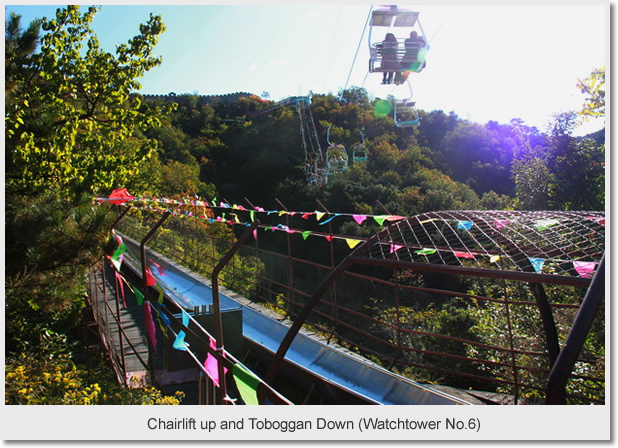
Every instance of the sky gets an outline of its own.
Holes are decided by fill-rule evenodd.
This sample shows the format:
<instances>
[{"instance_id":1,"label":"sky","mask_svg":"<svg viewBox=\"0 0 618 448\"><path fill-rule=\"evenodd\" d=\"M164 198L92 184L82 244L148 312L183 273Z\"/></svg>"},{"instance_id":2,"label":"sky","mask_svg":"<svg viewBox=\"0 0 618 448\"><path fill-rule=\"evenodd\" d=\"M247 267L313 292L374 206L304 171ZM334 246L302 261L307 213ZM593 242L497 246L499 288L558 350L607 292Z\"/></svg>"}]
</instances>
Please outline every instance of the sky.
<instances>
[{"instance_id":1,"label":"sky","mask_svg":"<svg viewBox=\"0 0 618 448\"><path fill-rule=\"evenodd\" d=\"M430 44L425 70L410 75L410 86L381 86L381 73L368 74L370 27L365 25L371 9L379 9L383 6L358 3L311 4L306 3L218 5L199 4L171 5L138 2L131 6L104 4L91 25L104 49L113 53L116 44L125 42L139 32L139 24L147 21L150 13L160 14L166 29L155 48L155 54L162 56L163 62L140 79L143 93L160 94L175 93L220 94L244 91L278 100L297 95L339 93L342 88L358 86L366 88L370 96L384 98L389 94L399 99L413 98L419 110L455 112L460 118L483 124L490 120L505 124L516 118L545 132L555 113L581 109L585 97L577 88L577 80L587 78L594 69L609 65L609 2L593 1L585 4L511 4L469 5L465 3L398 5L401 9L418 10L420 23ZM11 11L21 14L24 24L36 17L54 17L57 5L5 5L5 14ZM576 129L575 136L603 128L603 120L596 120ZM371 41L383 40L385 28L371 31Z\"/></svg>"}]
</instances>

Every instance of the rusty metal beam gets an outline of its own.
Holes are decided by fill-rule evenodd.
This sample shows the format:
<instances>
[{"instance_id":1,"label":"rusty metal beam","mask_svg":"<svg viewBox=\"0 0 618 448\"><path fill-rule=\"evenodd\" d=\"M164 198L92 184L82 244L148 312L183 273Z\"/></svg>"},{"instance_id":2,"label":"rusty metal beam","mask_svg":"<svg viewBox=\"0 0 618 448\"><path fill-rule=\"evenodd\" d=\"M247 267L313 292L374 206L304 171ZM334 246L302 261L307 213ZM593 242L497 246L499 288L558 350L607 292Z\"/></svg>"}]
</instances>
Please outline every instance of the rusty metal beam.
<instances>
[{"instance_id":1,"label":"rusty metal beam","mask_svg":"<svg viewBox=\"0 0 618 448\"><path fill-rule=\"evenodd\" d=\"M566 385L574 365L593 324L595 318L604 298L605 280L605 257L604 254L574 321L573 325L565 343L554 364L548 378L545 404L560 405L566 404Z\"/></svg>"},{"instance_id":2,"label":"rusty metal beam","mask_svg":"<svg viewBox=\"0 0 618 448\"><path fill-rule=\"evenodd\" d=\"M230 249L221 259L217 265L213 269L211 280L215 329L216 349L218 353L222 354L224 349L223 340L222 319L219 292L219 275L222 270L249 238L260 222L257 220L252 223L238 239ZM221 391L223 391L220 397L221 404L225 404L224 400L225 396L226 386L224 370L222 363L218 364Z\"/></svg>"}]
</instances>

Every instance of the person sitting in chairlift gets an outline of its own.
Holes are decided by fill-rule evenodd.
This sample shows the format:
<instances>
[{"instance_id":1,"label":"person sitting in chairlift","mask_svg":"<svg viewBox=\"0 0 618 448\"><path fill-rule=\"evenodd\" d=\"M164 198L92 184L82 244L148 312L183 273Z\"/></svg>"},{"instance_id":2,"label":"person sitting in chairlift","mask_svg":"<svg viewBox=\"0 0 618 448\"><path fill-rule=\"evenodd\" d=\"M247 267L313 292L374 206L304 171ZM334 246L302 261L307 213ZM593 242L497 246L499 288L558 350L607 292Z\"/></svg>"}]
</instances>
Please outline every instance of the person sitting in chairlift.
<instances>
[{"instance_id":1,"label":"person sitting in chairlift","mask_svg":"<svg viewBox=\"0 0 618 448\"><path fill-rule=\"evenodd\" d=\"M425 61L420 61L419 54L420 50L425 46L425 40L415 31L411 31L410 35L411 36L404 41L405 52L400 62L400 66L403 71L396 74L395 79L395 84L400 84L406 81L411 71L418 71L425 67Z\"/></svg>"},{"instance_id":2,"label":"person sitting in chairlift","mask_svg":"<svg viewBox=\"0 0 618 448\"><path fill-rule=\"evenodd\" d=\"M384 68L382 84L392 84L396 70L400 68L400 65L398 61L398 48L399 44L394 34L390 33L387 33L381 47L382 60L381 67L383 70Z\"/></svg>"}]
</instances>

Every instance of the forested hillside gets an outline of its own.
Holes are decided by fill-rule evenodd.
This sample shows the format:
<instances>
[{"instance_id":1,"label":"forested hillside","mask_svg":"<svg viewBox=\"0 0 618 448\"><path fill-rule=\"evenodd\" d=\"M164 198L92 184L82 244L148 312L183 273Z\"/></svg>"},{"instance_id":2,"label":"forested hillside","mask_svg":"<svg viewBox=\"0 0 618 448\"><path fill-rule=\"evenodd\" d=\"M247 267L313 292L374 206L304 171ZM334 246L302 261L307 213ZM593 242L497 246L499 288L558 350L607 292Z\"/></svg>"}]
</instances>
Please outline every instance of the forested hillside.
<instances>
[{"instance_id":1,"label":"forested hillside","mask_svg":"<svg viewBox=\"0 0 618 448\"><path fill-rule=\"evenodd\" d=\"M248 94L240 95L236 101L188 94L146 98L146 104L177 104L176 110L163 118L161 127L147 131L146 136L157 141L160 177L150 187L155 195L196 194L207 198L218 194L233 202L241 202L245 197L257 204L271 205L275 197L297 209L313 208L317 198L331 210L343 212L367 212L375 210L377 200L393 213L410 216L425 211L455 209L517 209L602 210L604 206L604 135L578 138L572 136L578 117L576 113L557 114L550 131L545 134L517 119L506 125L495 122L480 124L461 119L453 112L419 110L420 126L410 128L397 128L391 114L382 115L375 112L379 98L369 98L365 89L353 88L336 94L312 94L311 107L323 153L329 142L345 146L349 160L348 171L328 177L328 182L320 186L307 183L304 173L305 162L298 115L293 105L276 107L276 103ZM368 156L365 162L353 162L351 148L364 140Z\"/></svg>"}]
</instances>

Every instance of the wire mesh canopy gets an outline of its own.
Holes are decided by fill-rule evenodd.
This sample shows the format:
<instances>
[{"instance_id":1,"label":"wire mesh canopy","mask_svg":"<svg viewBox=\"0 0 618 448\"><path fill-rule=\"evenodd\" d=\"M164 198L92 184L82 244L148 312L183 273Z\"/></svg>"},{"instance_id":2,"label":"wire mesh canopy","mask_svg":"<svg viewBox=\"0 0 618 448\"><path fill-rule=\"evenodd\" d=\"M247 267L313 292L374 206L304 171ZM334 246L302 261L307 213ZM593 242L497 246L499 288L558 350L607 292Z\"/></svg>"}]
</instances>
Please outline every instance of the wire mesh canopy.
<instances>
[{"instance_id":1,"label":"wire mesh canopy","mask_svg":"<svg viewBox=\"0 0 618 448\"><path fill-rule=\"evenodd\" d=\"M513 271L536 275L590 279L596 270L605 250L605 212L515 211L444 211L424 213L398 222L384 229L371 238L364 247L359 247L354 255L376 259L476 268L487 270Z\"/></svg>"}]
</instances>

